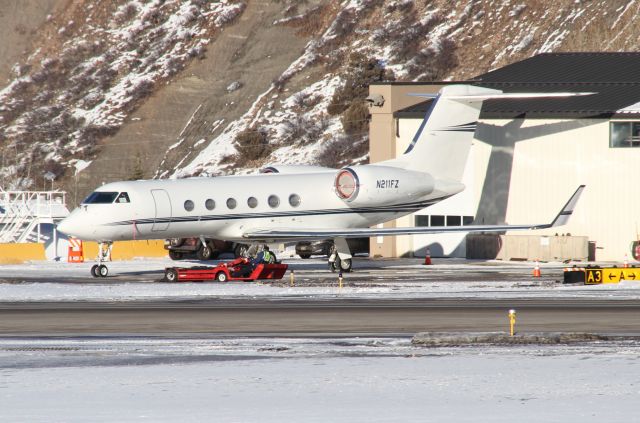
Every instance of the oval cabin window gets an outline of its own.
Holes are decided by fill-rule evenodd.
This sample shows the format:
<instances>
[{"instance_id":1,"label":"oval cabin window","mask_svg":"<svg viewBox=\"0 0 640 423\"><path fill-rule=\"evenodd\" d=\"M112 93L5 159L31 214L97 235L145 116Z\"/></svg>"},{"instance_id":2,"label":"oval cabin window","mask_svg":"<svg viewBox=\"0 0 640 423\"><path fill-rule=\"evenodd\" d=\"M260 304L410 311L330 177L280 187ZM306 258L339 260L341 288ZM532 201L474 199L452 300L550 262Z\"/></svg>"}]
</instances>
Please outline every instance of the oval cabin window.
<instances>
[{"instance_id":1,"label":"oval cabin window","mask_svg":"<svg viewBox=\"0 0 640 423\"><path fill-rule=\"evenodd\" d=\"M275 208L279 206L280 202L279 197L275 195L270 195L268 198L268 203L271 208Z\"/></svg>"},{"instance_id":2,"label":"oval cabin window","mask_svg":"<svg viewBox=\"0 0 640 423\"><path fill-rule=\"evenodd\" d=\"M299 195L295 194L291 194L289 197L289 204L293 207L298 207L301 203L301 199Z\"/></svg>"}]
</instances>

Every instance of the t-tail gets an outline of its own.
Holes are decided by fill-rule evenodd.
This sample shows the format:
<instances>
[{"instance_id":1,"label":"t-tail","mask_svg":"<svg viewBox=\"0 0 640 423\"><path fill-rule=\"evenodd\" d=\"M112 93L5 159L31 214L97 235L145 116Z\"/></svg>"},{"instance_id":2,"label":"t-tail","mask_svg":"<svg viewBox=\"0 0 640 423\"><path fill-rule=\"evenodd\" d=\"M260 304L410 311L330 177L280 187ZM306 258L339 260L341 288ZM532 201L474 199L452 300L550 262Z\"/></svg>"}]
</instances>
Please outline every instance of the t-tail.
<instances>
[{"instance_id":1,"label":"t-tail","mask_svg":"<svg viewBox=\"0 0 640 423\"><path fill-rule=\"evenodd\" d=\"M503 93L502 91L469 85L450 85L442 88L438 94L410 94L414 96L432 98L433 100L418 130L403 155L395 159L384 162L384 165L404 168L410 170L428 172L437 179L454 182L460 182L462 177L480 114L483 102L490 99L556 98L589 95L594 93L566 92L544 93Z\"/></svg>"},{"instance_id":2,"label":"t-tail","mask_svg":"<svg viewBox=\"0 0 640 423\"><path fill-rule=\"evenodd\" d=\"M384 164L405 168L409 170L428 172L439 179L454 181L461 181L483 102L476 99L502 94L501 91L468 85L452 85L443 87L437 95L421 94L414 95L424 97L432 97L433 99L419 128L403 155Z\"/></svg>"}]
</instances>

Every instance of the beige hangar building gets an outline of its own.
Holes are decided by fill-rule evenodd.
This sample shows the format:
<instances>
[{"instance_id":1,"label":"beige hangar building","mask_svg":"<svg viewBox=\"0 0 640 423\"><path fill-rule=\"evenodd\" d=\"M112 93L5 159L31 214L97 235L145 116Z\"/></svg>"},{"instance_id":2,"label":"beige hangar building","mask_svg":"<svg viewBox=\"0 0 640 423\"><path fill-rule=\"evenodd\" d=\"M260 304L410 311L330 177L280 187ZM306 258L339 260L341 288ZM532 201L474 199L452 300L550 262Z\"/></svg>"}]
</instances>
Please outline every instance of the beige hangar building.
<instances>
[{"instance_id":1,"label":"beige hangar building","mask_svg":"<svg viewBox=\"0 0 640 423\"><path fill-rule=\"evenodd\" d=\"M484 74L464 83L511 92L586 92L595 94L580 97L494 100L484 102L463 177L466 188L462 193L384 226L456 226L470 224L529 224L550 222L580 184L587 185L568 225L544 230L510 232L504 235L468 235L464 233L371 238L370 254L390 257L405 256L424 256L428 247L432 256L451 257L558 260L572 259L613 261L632 260L634 243L640 236L640 198L636 184L640 179L640 53L550 53L539 55ZM420 125L431 101L407 95L411 93L435 93L444 85L456 82L429 83L378 83L370 86L370 96L379 100L371 105L370 144L371 163L401 155L409 144Z\"/></svg>"}]
</instances>

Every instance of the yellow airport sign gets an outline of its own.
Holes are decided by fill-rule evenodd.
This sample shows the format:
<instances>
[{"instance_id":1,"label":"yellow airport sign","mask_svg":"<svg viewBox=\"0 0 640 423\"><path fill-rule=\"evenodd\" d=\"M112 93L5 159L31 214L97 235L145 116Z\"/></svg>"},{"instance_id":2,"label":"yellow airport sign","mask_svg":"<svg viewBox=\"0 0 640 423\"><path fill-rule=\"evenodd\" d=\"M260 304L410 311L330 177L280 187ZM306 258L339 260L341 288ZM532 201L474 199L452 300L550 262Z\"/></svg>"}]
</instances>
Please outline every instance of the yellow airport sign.
<instances>
[{"instance_id":1,"label":"yellow airport sign","mask_svg":"<svg viewBox=\"0 0 640 423\"><path fill-rule=\"evenodd\" d=\"M589 285L600 284L611 284L629 280L632 281L640 281L640 268L599 268L593 269L587 268L585 271L585 284Z\"/></svg>"}]
</instances>

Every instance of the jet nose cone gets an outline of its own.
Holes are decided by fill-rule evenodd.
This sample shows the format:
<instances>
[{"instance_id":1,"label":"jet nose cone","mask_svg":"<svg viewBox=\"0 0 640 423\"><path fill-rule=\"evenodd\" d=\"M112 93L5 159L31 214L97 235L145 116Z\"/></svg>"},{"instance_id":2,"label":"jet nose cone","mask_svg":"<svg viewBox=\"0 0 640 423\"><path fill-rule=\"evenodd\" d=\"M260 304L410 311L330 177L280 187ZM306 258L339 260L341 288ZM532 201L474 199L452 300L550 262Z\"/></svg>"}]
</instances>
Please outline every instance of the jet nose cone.
<instances>
[{"instance_id":1,"label":"jet nose cone","mask_svg":"<svg viewBox=\"0 0 640 423\"><path fill-rule=\"evenodd\" d=\"M69 232L72 230L72 225L70 222L70 218L67 217L58 224L57 227L58 232L60 232L66 235L73 235Z\"/></svg>"}]
</instances>

